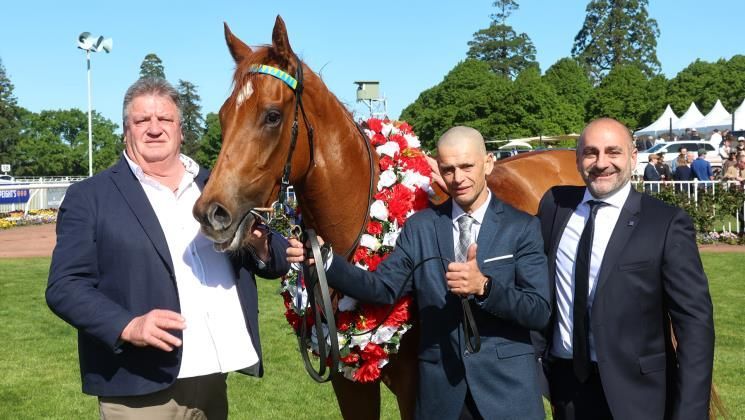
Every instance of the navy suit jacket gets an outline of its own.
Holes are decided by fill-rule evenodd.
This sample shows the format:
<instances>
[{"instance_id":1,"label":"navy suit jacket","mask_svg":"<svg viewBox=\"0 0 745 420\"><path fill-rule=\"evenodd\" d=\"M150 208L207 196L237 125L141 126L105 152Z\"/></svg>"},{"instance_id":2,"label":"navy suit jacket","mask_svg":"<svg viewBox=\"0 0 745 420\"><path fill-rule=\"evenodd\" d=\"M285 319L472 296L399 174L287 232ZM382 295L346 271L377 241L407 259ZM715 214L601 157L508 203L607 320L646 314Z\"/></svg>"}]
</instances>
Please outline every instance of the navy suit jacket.
<instances>
[{"instance_id":1,"label":"navy suit jacket","mask_svg":"<svg viewBox=\"0 0 745 420\"><path fill-rule=\"evenodd\" d=\"M714 331L712 303L696 243L692 222L683 210L636 191L632 188L613 231L601 263L590 319L601 381L612 415L620 419L706 419L708 415L714 348ZM547 191L540 204L538 215L540 219L548 258L552 292L555 286L556 254L563 232L575 208L581 203L586 188L561 186ZM555 320L553 314L551 323L537 342L538 352L547 357L550 348ZM678 344L677 352L673 350L670 334L671 322ZM545 365L547 374L551 374L550 363Z\"/></svg>"},{"instance_id":2,"label":"navy suit jacket","mask_svg":"<svg viewBox=\"0 0 745 420\"><path fill-rule=\"evenodd\" d=\"M57 224L57 243L53 254L46 294L47 303L54 313L78 329L78 347L83 391L88 394L102 396L126 396L147 394L166 388L174 382L180 369L181 347L168 352L149 347L138 347L119 341L120 333L131 320L154 309L164 309L181 312L173 266L164 233L142 187L123 157L117 164L91 178L72 185L68 190L59 212ZM254 273L264 277L277 277L287 272L286 253L287 242L278 234L272 234L270 245L272 257L264 270L258 270L250 257L230 259L237 276L236 287L253 344L261 360L258 324L258 301ZM202 189L208 176L208 171L201 169L196 181ZM260 363L244 372L261 376L264 370ZM181 339L180 332L173 333Z\"/></svg>"},{"instance_id":3,"label":"navy suit jacket","mask_svg":"<svg viewBox=\"0 0 745 420\"><path fill-rule=\"evenodd\" d=\"M492 197L477 239L477 259L480 271L491 279L491 291L482 301L471 298L470 303L481 337L481 350L471 355L466 350L461 322L463 315L460 298L448 291L445 276L447 263L437 260L427 262L414 273L412 283L405 286L406 291L414 294L418 308L419 346L419 377L415 417L422 419L454 419L459 417L468 388L484 418L515 419L543 419L544 414L537 377L529 330L544 328L550 316L548 276L545 257L537 219L515 209ZM376 303L392 303L414 265L427 258L437 256L454 262L453 226L451 217L452 201L447 201L444 205L418 212L407 221L397 241L395 249L376 271L368 272L355 267L336 255L326 276L333 287L359 300Z\"/></svg>"}]
</instances>

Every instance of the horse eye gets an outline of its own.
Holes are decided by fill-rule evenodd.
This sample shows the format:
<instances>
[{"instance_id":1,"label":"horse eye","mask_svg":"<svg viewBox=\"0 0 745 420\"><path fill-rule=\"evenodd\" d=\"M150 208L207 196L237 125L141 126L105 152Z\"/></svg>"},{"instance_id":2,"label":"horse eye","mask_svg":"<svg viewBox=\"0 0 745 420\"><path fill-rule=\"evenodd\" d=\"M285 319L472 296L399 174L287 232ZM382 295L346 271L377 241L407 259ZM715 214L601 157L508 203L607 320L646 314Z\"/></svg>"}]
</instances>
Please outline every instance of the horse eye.
<instances>
[{"instance_id":1,"label":"horse eye","mask_svg":"<svg viewBox=\"0 0 745 420\"><path fill-rule=\"evenodd\" d=\"M279 111L275 110L269 110L265 115L265 123L270 126L276 126L280 123L281 119L281 114Z\"/></svg>"}]
</instances>

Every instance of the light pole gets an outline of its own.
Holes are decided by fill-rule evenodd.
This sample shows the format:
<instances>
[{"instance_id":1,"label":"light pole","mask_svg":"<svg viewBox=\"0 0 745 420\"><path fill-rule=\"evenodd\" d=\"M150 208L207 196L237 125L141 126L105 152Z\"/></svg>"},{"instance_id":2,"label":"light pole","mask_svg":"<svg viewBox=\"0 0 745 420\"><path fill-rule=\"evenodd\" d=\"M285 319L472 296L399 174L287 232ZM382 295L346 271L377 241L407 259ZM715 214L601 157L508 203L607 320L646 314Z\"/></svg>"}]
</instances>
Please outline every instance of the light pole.
<instances>
[{"instance_id":1,"label":"light pole","mask_svg":"<svg viewBox=\"0 0 745 420\"><path fill-rule=\"evenodd\" d=\"M90 53L95 52L101 49L109 53L113 47L113 42L111 38L106 39L102 36L97 37L93 36L88 32L84 32L79 35L78 42L78 48L86 51L87 69L87 82L88 104L88 151L89 177L93 175L92 137L92 111L91 76Z\"/></svg>"}]
</instances>

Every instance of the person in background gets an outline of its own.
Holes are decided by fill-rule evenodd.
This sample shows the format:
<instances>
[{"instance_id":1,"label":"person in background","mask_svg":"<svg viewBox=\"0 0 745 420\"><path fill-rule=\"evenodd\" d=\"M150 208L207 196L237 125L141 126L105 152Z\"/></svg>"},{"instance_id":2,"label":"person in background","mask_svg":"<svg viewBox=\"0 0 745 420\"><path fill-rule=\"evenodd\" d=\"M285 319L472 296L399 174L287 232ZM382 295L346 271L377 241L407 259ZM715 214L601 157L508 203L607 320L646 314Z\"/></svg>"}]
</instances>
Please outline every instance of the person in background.
<instances>
[{"instance_id":1,"label":"person in background","mask_svg":"<svg viewBox=\"0 0 745 420\"><path fill-rule=\"evenodd\" d=\"M645 182L644 186L645 192L649 193L654 192L659 192L659 184L655 183L655 184L648 183L649 181L656 182L661 181L661 176L657 169L656 165L659 159L657 154L652 153L648 157L648 163L645 167L643 178Z\"/></svg>"},{"instance_id":2,"label":"person in background","mask_svg":"<svg viewBox=\"0 0 745 420\"><path fill-rule=\"evenodd\" d=\"M677 158L681 158L689 163L691 162L688 159L688 151L686 147L682 147L679 149L679 153L676 159L672 160L671 170L674 174L677 168L677 164L681 160Z\"/></svg>"},{"instance_id":3,"label":"person in background","mask_svg":"<svg viewBox=\"0 0 745 420\"><path fill-rule=\"evenodd\" d=\"M556 186L546 192L539 206L538 216L541 222L551 278L553 315L551 324L534 337L543 370L548 380L554 420L650 419L708 419L714 352L714 327L712 302L696 242L693 223L684 210L632 189L630 178L638 157L628 129L615 119L603 118L589 123L579 138L577 150L577 167L586 186ZM671 331L675 333L677 351L672 346Z\"/></svg>"},{"instance_id":4,"label":"person in background","mask_svg":"<svg viewBox=\"0 0 745 420\"><path fill-rule=\"evenodd\" d=\"M723 161L722 168L722 174L726 174L728 170L731 166L735 166L737 162L737 152L733 150L728 153L728 155L727 159Z\"/></svg>"},{"instance_id":5,"label":"person in background","mask_svg":"<svg viewBox=\"0 0 745 420\"><path fill-rule=\"evenodd\" d=\"M157 78L141 78L126 91L123 108L125 150L117 164L69 188L59 211L56 240L45 297L52 311L78 330L78 348L83 393L98 396L100 419L227 419L228 412L226 373L234 371L260 376L263 372L258 331L258 305L255 275L273 279L286 273L289 268L285 253L288 242L262 225L247 226L243 244L254 251L232 254L217 252L192 215L192 209L208 177L208 171L181 153L182 123L179 94L167 81Z\"/></svg>"},{"instance_id":6,"label":"person in background","mask_svg":"<svg viewBox=\"0 0 745 420\"><path fill-rule=\"evenodd\" d=\"M713 180L714 178L712 169L710 164L705 158L706 154L706 150L702 148L698 150L698 158L694 160L691 164L691 168L693 172L695 178L705 183Z\"/></svg>"},{"instance_id":7,"label":"person in background","mask_svg":"<svg viewBox=\"0 0 745 420\"><path fill-rule=\"evenodd\" d=\"M655 162L655 167L660 175L661 181L668 181L672 180L672 171L669 165L665 162L664 157L664 152L657 153L658 158L656 164Z\"/></svg>"},{"instance_id":8,"label":"person in background","mask_svg":"<svg viewBox=\"0 0 745 420\"><path fill-rule=\"evenodd\" d=\"M675 160L676 168L673 177L673 181L683 181L688 182L693 180L693 174L690 167L689 159L687 153L684 155L678 155ZM675 190L678 192L692 192L690 189L690 184L675 183Z\"/></svg>"}]
</instances>

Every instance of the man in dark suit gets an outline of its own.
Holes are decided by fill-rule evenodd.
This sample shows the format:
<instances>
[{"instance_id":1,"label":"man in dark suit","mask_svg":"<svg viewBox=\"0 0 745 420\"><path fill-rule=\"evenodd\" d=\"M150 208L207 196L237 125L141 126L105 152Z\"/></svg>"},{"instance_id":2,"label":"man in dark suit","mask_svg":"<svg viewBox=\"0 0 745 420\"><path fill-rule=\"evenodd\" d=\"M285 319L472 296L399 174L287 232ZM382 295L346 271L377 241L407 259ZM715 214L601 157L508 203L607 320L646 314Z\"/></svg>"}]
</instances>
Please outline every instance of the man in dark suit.
<instances>
[{"instance_id":1,"label":"man in dark suit","mask_svg":"<svg viewBox=\"0 0 745 420\"><path fill-rule=\"evenodd\" d=\"M587 187L554 187L542 198L539 213L554 293L552 321L536 342L548 380L555 419L706 419L712 376L714 337L712 304L696 243L692 222L684 211L634 190L629 183L637 154L628 129L615 120L604 118L590 123L579 138L577 150L577 167ZM677 341L677 349L673 348L670 325Z\"/></svg>"},{"instance_id":2,"label":"man in dark suit","mask_svg":"<svg viewBox=\"0 0 745 420\"><path fill-rule=\"evenodd\" d=\"M486 153L482 136L472 128L456 127L449 130L439 139L437 161L440 173L452 198L440 206L420 211L407 220L391 255L372 273L353 266L341 257L335 255L327 270L327 277L333 287L357 299L377 303L392 303L415 265L429 257L441 257L448 261L432 260L413 272L413 283L405 285L406 292L413 292L417 302L420 333L419 356L419 386L417 394L416 417L422 419L490 418L507 419L543 419L544 415L528 330L544 328L549 318L547 271L538 221L498 200L486 187L486 176L493 168L493 158ZM462 298L466 298L481 337L481 350L473 354L467 350L462 323L463 315ZM291 262L304 261L302 244L292 239L288 257Z\"/></svg>"},{"instance_id":3,"label":"man in dark suit","mask_svg":"<svg viewBox=\"0 0 745 420\"><path fill-rule=\"evenodd\" d=\"M202 235L190 212L207 179L208 172L179 152L182 139L178 92L163 79L139 79L126 93L123 110L126 149L120 161L109 169L69 187L57 221L57 242L52 259L46 296L50 309L78 330L78 343L83 392L98 396L101 418L227 418L226 374L234 370L261 376L262 370L257 314L257 291L253 272L264 277L277 277L287 272L286 240L262 227L254 226L244 239L254 250L254 256L231 256L215 251L212 243Z\"/></svg>"}]
</instances>

